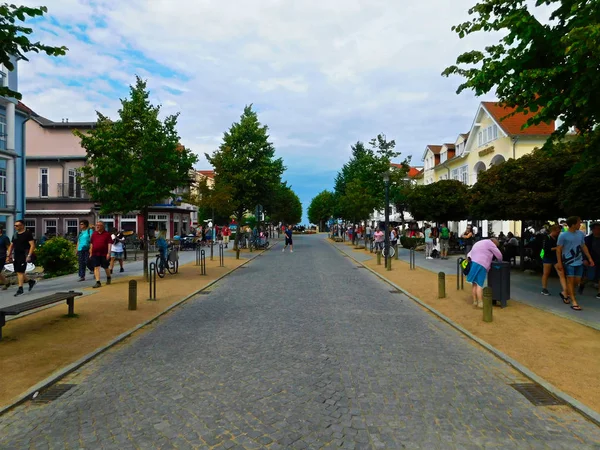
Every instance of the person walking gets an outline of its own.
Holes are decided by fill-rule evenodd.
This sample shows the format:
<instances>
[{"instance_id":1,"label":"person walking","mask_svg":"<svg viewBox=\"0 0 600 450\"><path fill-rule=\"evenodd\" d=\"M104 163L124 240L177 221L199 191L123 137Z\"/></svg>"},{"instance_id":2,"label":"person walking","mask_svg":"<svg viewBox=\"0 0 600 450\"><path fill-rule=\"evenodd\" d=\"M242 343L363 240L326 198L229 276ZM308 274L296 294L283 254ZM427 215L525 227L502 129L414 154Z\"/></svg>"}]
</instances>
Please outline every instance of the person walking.
<instances>
[{"instance_id":1,"label":"person walking","mask_svg":"<svg viewBox=\"0 0 600 450\"><path fill-rule=\"evenodd\" d=\"M473 227L472 225L467 225L467 227L465 231L462 236L462 239L465 246L465 255L469 253L473 247L474 236Z\"/></svg>"},{"instance_id":2,"label":"person walking","mask_svg":"<svg viewBox=\"0 0 600 450\"><path fill-rule=\"evenodd\" d=\"M442 223L440 227L439 237L440 247L441 259L448 259L449 242L450 236L450 232L448 228L446 223Z\"/></svg>"},{"instance_id":3,"label":"person walking","mask_svg":"<svg viewBox=\"0 0 600 450\"><path fill-rule=\"evenodd\" d=\"M564 271L558 269L558 260L556 250L558 237L561 232L561 227L558 225L553 225L550 229L549 234L544 237L542 255L543 268L542 283L542 294L547 296L551 295L547 288L548 280L553 267L554 267L557 272L562 287L562 291L559 294L564 303L567 301L568 295L567 285L564 273Z\"/></svg>"},{"instance_id":4,"label":"person walking","mask_svg":"<svg viewBox=\"0 0 600 450\"><path fill-rule=\"evenodd\" d=\"M91 236L93 231L89 226L89 220L81 220L79 224L80 230L78 237L77 244L78 266L79 281L85 281L86 269L87 271L89 260L89 252L91 240Z\"/></svg>"},{"instance_id":5,"label":"person walking","mask_svg":"<svg viewBox=\"0 0 600 450\"><path fill-rule=\"evenodd\" d=\"M290 253L293 253L293 234L292 227L290 224L287 229L285 231L285 245L282 251L282 252L286 252L285 251L289 244L290 248Z\"/></svg>"},{"instance_id":6,"label":"person walking","mask_svg":"<svg viewBox=\"0 0 600 450\"><path fill-rule=\"evenodd\" d=\"M425 257L429 260L434 258L431 256L433 249L433 242L434 240L433 235L433 231L431 225L427 223L425 223L424 235L425 239Z\"/></svg>"},{"instance_id":7,"label":"person walking","mask_svg":"<svg viewBox=\"0 0 600 450\"><path fill-rule=\"evenodd\" d=\"M110 264L110 272L112 276L114 266L116 261L118 261L120 265L120 273L124 272L123 260L124 258L124 243L125 239L122 233L119 233L117 229L113 228L111 232L111 238L113 242L111 245Z\"/></svg>"},{"instance_id":8,"label":"person walking","mask_svg":"<svg viewBox=\"0 0 600 450\"><path fill-rule=\"evenodd\" d=\"M228 248L228 244L230 239L231 233L229 226L225 225L223 228L222 233L223 237L223 241L225 248Z\"/></svg>"},{"instance_id":9,"label":"person walking","mask_svg":"<svg viewBox=\"0 0 600 450\"><path fill-rule=\"evenodd\" d=\"M375 246L376 253L382 251L383 249L385 236L384 232L380 229L377 229L374 234Z\"/></svg>"},{"instance_id":10,"label":"person walking","mask_svg":"<svg viewBox=\"0 0 600 450\"><path fill-rule=\"evenodd\" d=\"M587 259L589 267L594 267L595 264L585 243L585 234L580 230L581 220L578 216L573 216L567 219L568 230L560 234L558 238L556 250L558 262L557 267L563 269L567 279L568 297L564 302L567 304L571 303L571 308L576 311L581 311L582 309L577 302L575 294L575 286L580 284L584 269L583 258L584 254Z\"/></svg>"},{"instance_id":11,"label":"person walking","mask_svg":"<svg viewBox=\"0 0 600 450\"><path fill-rule=\"evenodd\" d=\"M104 222L98 221L96 225L96 231L92 234L89 253L92 265L94 268L94 275L96 282L93 288L101 288L100 275L100 268L104 268L107 276L106 284L111 285L111 275L109 267L110 251L110 246L112 242L111 234L106 231Z\"/></svg>"},{"instance_id":12,"label":"person walking","mask_svg":"<svg viewBox=\"0 0 600 450\"><path fill-rule=\"evenodd\" d=\"M584 262L585 269L584 273L584 277L579 287L579 294L583 294L586 279L587 280L597 284L598 292L595 299L600 299L600 271L599 267L600 263L600 222L591 223L590 229L591 233L585 238L585 244L589 251L593 261L594 265L591 267L587 258Z\"/></svg>"},{"instance_id":13,"label":"person walking","mask_svg":"<svg viewBox=\"0 0 600 450\"><path fill-rule=\"evenodd\" d=\"M23 220L17 220L14 225L16 232L8 249L6 259L7 262L13 261L14 270L17 274L18 284L18 288L14 296L18 296L24 293L23 286L26 281L31 292L37 281L27 278L26 273L27 263L31 262L31 259L35 251L35 242L31 231L26 229ZM14 251L14 257L12 257Z\"/></svg>"},{"instance_id":14,"label":"person walking","mask_svg":"<svg viewBox=\"0 0 600 450\"><path fill-rule=\"evenodd\" d=\"M474 244L467 256L471 262L471 267L467 276L467 281L472 284L472 293L473 305L483 309L483 289L487 274L491 267L492 261L494 257L501 262L502 254L499 249L499 243L496 238L481 240Z\"/></svg>"},{"instance_id":15,"label":"person walking","mask_svg":"<svg viewBox=\"0 0 600 450\"><path fill-rule=\"evenodd\" d=\"M3 285L2 290L7 290L10 285L8 281L2 273L7 258L7 254L10 247L11 243L10 239L4 234L4 230L0 227L0 283Z\"/></svg>"}]
</instances>

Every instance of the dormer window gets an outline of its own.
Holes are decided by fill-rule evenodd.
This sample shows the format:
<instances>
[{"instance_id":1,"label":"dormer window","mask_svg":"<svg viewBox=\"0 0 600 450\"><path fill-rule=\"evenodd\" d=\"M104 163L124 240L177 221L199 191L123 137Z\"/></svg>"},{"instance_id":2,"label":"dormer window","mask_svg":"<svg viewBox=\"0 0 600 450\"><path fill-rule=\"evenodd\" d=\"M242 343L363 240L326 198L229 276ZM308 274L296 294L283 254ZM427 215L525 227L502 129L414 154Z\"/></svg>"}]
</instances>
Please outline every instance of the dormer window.
<instances>
[{"instance_id":1,"label":"dormer window","mask_svg":"<svg viewBox=\"0 0 600 450\"><path fill-rule=\"evenodd\" d=\"M440 154L440 162L443 163L446 161L447 161L447 157L448 155L447 151L445 151Z\"/></svg>"},{"instance_id":2,"label":"dormer window","mask_svg":"<svg viewBox=\"0 0 600 450\"><path fill-rule=\"evenodd\" d=\"M480 147L487 144L492 141L498 138L498 126L495 124L487 127L482 130L478 133L478 144Z\"/></svg>"}]
</instances>

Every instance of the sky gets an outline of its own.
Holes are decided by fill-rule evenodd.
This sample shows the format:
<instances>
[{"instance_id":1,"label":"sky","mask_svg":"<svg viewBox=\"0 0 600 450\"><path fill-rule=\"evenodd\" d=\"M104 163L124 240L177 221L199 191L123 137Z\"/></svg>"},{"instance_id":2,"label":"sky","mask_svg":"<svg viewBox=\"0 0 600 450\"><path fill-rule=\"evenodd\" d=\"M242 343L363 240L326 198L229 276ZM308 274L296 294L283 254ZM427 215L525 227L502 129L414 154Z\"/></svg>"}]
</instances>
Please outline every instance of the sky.
<instances>
[{"instance_id":1,"label":"sky","mask_svg":"<svg viewBox=\"0 0 600 450\"><path fill-rule=\"evenodd\" d=\"M306 210L312 198L324 189L332 189L335 174L350 157L350 146L358 141L367 142L381 132L395 141L402 158L412 156L412 165L420 166L426 145L455 141L459 133L469 132L480 100L494 100L493 95L478 99L471 93L456 94L460 77L443 78L440 73L462 53L494 41L488 36L475 36L460 40L450 27L469 18L467 11L476 0L423 0L416 2L383 0L231 0L42 0L49 10L45 18L27 21L35 30L34 38L48 45L64 45L70 48L66 56L57 58L34 54L19 65L19 87L25 103L39 114L57 122L66 117L72 122L96 120L96 110L113 118L137 74L148 81L152 102L162 105L163 115L179 112L179 132L182 143L200 156L197 169L210 169L203 154L218 149L223 133L238 120L246 104L253 104L261 122L269 127L271 140L287 168L283 177L300 197L304 208L303 223L307 223ZM20 4L39 6L40 0L19 0Z\"/></svg>"}]
</instances>

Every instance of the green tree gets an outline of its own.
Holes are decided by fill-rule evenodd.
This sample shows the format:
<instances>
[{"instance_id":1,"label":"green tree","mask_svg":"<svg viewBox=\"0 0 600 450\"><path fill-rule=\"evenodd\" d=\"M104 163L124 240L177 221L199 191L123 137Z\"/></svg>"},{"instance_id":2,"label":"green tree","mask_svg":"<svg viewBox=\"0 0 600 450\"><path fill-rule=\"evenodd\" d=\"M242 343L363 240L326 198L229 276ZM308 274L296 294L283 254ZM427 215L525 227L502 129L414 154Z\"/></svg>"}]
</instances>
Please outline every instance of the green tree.
<instances>
[{"instance_id":1,"label":"green tree","mask_svg":"<svg viewBox=\"0 0 600 450\"><path fill-rule=\"evenodd\" d=\"M230 208L240 223L246 211L254 211L256 206L266 201L278 188L281 182L281 176L284 170L283 161L279 158L275 159L275 149L269 141L268 127L261 125L251 105L245 107L239 122L233 124L228 131L224 133L223 141L218 150L214 151L212 155L206 154L206 158L215 169L215 190L226 190L229 194L229 202ZM236 249L239 239L239 233L236 233L234 246Z\"/></svg>"},{"instance_id":2,"label":"green tree","mask_svg":"<svg viewBox=\"0 0 600 450\"><path fill-rule=\"evenodd\" d=\"M318 224L321 231L324 229L324 224L333 216L335 207L335 201L334 194L328 190L324 190L312 199L307 212L309 222L313 224Z\"/></svg>"},{"instance_id":3,"label":"green tree","mask_svg":"<svg viewBox=\"0 0 600 450\"><path fill-rule=\"evenodd\" d=\"M167 116L163 122L159 119L160 106L155 106L150 103L145 81L136 76L136 85L130 87L130 98L121 100L121 108L118 112L119 118L114 121L99 113L96 127L88 133L74 132L81 140L81 144L87 153L87 163L82 170L84 186L94 201L100 203L102 211L108 213L127 213L138 210L143 211L145 228L144 233L144 273L147 274L148 260L148 207L165 198L171 197L174 190L179 187L190 186L192 180L190 174L198 157L179 143L179 136L176 129L178 115Z\"/></svg>"},{"instance_id":4,"label":"green tree","mask_svg":"<svg viewBox=\"0 0 600 450\"><path fill-rule=\"evenodd\" d=\"M48 11L46 6L37 7L17 6L13 4L2 3L0 6L0 62L10 71L14 70L14 66L11 57L28 61L25 53L36 52L34 53L44 52L50 56L58 56L65 55L68 49L64 46L58 47L47 46L38 42L31 42L28 36L33 33L33 29L28 27L23 26L20 22L24 22L27 16L33 18L44 15ZM6 87L0 86L0 96L11 97L21 99L21 94Z\"/></svg>"},{"instance_id":5,"label":"green tree","mask_svg":"<svg viewBox=\"0 0 600 450\"><path fill-rule=\"evenodd\" d=\"M302 205L299 198L287 183L283 182L275 191L271 197L265 202L265 211L268 212L271 222L280 222L293 225L298 224L302 218Z\"/></svg>"},{"instance_id":6,"label":"green tree","mask_svg":"<svg viewBox=\"0 0 600 450\"><path fill-rule=\"evenodd\" d=\"M517 108L515 113L528 112L536 113L527 122L526 126L547 122L560 118L563 123L557 130L555 137L565 136L570 127L576 127L582 135L592 132L600 120L600 78L597 71L600 66L600 2L585 0L536 0L535 6L529 6L527 0L482 0L468 11L474 18L452 28L462 38L478 32L497 32L502 36L497 44L464 53L457 58L457 64L447 68L442 75L458 74L467 80L458 87L458 93L470 88L479 96L494 90L501 103ZM549 22L541 23L542 6L552 10ZM587 148L588 153L598 154L597 148Z\"/></svg>"},{"instance_id":7,"label":"green tree","mask_svg":"<svg viewBox=\"0 0 600 450\"><path fill-rule=\"evenodd\" d=\"M469 188L464 184L457 180L442 180L432 184L415 186L407 194L408 209L412 216L417 220L430 220L439 223L445 221L457 221L466 219L468 216L468 207L470 200Z\"/></svg>"}]
</instances>

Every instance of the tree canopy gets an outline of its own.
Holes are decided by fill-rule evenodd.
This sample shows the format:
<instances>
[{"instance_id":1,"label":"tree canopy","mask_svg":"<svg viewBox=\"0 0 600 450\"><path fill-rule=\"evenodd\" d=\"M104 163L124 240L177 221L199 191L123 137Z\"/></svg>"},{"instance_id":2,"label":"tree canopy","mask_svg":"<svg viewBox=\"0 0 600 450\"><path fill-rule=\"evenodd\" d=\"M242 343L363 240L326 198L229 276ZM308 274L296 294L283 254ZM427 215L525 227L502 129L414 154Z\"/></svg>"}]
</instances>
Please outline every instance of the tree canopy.
<instances>
[{"instance_id":1,"label":"tree canopy","mask_svg":"<svg viewBox=\"0 0 600 450\"><path fill-rule=\"evenodd\" d=\"M307 211L309 223L318 224L321 231L324 227L324 224L334 215L335 201L334 194L328 190L324 190L312 199Z\"/></svg>"},{"instance_id":2,"label":"tree canopy","mask_svg":"<svg viewBox=\"0 0 600 450\"><path fill-rule=\"evenodd\" d=\"M207 161L213 166L215 173L215 191L227 196L226 205L240 221L246 211L253 211L257 205L265 203L280 187L282 174L285 169L281 158L275 158L275 148L269 140L268 127L261 124L256 113L250 105L245 107L239 121L233 124L228 131L224 133L223 140L218 150L214 151L212 155L206 154ZM236 233L236 242L239 237Z\"/></svg>"},{"instance_id":3,"label":"tree canopy","mask_svg":"<svg viewBox=\"0 0 600 450\"><path fill-rule=\"evenodd\" d=\"M24 22L28 17L33 18L44 15L48 11L46 6L37 7L17 6L13 4L4 3L0 5L0 62L10 71L14 70L14 65L11 60L11 57L28 61L25 53L36 52L34 53L44 52L50 56L58 56L65 55L68 49L64 46L56 47L45 45L39 42L31 42L28 36L33 33L33 29L28 27L23 26L20 22ZM20 93L12 90L7 87L0 86L0 96L13 97L20 100L22 97Z\"/></svg>"},{"instance_id":4,"label":"tree canopy","mask_svg":"<svg viewBox=\"0 0 600 450\"><path fill-rule=\"evenodd\" d=\"M439 223L440 222L452 220L457 221L466 219L469 214L469 207L470 199L468 186L457 180L442 180L432 184L415 186L407 192L407 199L408 209L415 220L431 220Z\"/></svg>"},{"instance_id":5,"label":"tree canopy","mask_svg":"<svg viewBox=\"0 0 600 450\"><path fill-rule=\"evenodd\" d=\"M461 37L480 32L499 32L501 36L499 42L484 49L466 52L457 57L456 65L446 68L442 75L458 74L467 80L458 87L459 93L466 89L472 90L479 96L494 90L500 102L510 107L516 107L516 113L527 112L536 113L527 121L527 126L551 121L560 118L563 122L557 131L557 136L564 136L571 127L575 127L583 134L591 132L600 121L600 18L600 2L585 0L536 0L532 7L527 0L481 0L468 11L474 18L452 28ZM548 22L542 19L543 7L552 11Z\"/></svg>"},{"instance_id":6,"label":"tree canopy","mask_svg":"<svg viewBox=\"0 0 600 450\"><path fill-rule=\"evenodd\" d=\"M302 205L299 198L287 183L282 182L265 204L265 210L269 215L270 220L277 223L280 222L293 225L298 224L302 218Z\"/></svg>"}]
</instances>

